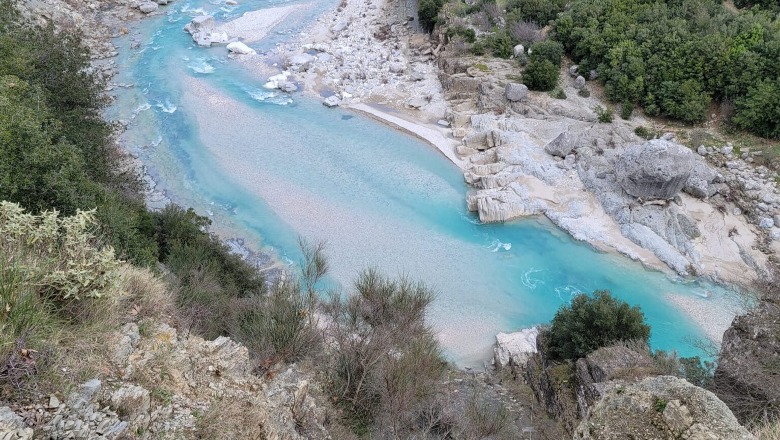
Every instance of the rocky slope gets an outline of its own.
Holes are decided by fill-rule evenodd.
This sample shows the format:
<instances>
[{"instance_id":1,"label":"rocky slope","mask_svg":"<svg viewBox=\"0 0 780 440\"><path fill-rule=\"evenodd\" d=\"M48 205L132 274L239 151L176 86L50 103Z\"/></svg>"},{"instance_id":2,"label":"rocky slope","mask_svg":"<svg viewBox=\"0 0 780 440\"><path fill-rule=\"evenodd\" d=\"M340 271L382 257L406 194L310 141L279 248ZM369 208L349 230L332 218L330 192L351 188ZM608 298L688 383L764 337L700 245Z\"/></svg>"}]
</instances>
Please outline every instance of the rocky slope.
<instances>
[{"instance_id":1,"label":"rocky slope","mask_svg":"<svg viewBox=\"0 0 780 440\"><path fill-rule=\"evenodd\" d=\"M780 329L780 306L776 297L769 297L759 302L756 307L744 315L736 317L731 326L724 334L713 386L718 396L728 404L742 421L751 422L776 419L780 414Z\"/></svg>"},{"instance_id":2,"label":"rocky slope","mask_svg":"<svg viewBox=\"0 0 780 440\"><path fill-rule=\"evenodd\" d=\"M511 351L506 365L523 376L538 400L551 416L561 421L575 439L622 439L629 438L654 439L754 439L753 435L741 426L727 405L712 393L679 378L665 375L661 365L646 351L619 345L602 348L575 362L552 362L545 354L543 341L538 348L535 342L528 344L528 332L517 335L523 343L520 347L510 335L498 341L496 355Z\"/></svg>"}]
</instances>

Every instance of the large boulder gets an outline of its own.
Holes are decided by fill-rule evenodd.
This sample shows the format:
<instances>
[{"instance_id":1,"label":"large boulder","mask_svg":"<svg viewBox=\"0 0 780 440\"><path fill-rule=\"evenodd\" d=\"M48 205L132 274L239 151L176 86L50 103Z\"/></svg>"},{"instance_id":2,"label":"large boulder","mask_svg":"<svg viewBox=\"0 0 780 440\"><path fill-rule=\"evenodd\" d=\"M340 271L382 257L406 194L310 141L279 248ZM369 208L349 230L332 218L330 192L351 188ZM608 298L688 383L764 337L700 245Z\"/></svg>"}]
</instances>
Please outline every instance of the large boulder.
<instances>
[{"instance_id":1,"label":"large boulder","mask_svg":"<svg viewBox=\"0 0 780 440\"><path fill-rule=\"evenodd\" d=\"M301 53L290 56L287 60L286 66L294 71L305 71L309 69L309 68L315 60L315 57L307 53Z\"/></svg>"},{"instance_id":2,"label":"large boulder","mask_svg":"<svg viewBox=\"0 0 780 440\"><path fill-rule=\"evenodd\" d=\"M610 390L592 407L575 432L574 439L618 440L633 438L646 440L701 439L755 440L754 436L741 426L728 407L711 392L695 386L680 378L669 376L647 377L638 383L617 384Z\"/></svg>"},{"instance_id":3,"label":"large boulder","mask_svg":"<svg viewBox=\"0 0 780 440\"><path fill-rule=\"evenodd\" d=\"M527 99L528 93L528 88L524 84L512 83L507 83L505 90L505 98L511 102L515 102L522 101Z\"/></svg>"},{"instance_id":4,"label":"large boulder","mask_svg":"<svg viewBox=\"0 0 780 440\"><path fill-rule=\"evenodd\" d=\"M683 188L683 191L693 196L701 199L709 197L715 194L717 190L717 186L711 184L718 179L718 173L703 160L699 157L694 157L691 173Z\"/></svg>"},{"instance_id":5,"label":"large boulder","mask_svg":"<svg viewBox=\"0 0 780 440\"><path fill-rule=\"evenodd\" d=\"M659 139L654 139L642 144L632 145L625 149L616 163L615 172L618 181L625 192L635 197L646 199L673 199L682 189L690 177L694 163L694 155L690 149L670 141Z\"/></svg>"},{"instance_id":6,"label":"large boulder","mask_svg":"<svg viewBox=\"0 0 780 440\"><path fill-rule=\"evenodd\" d=\"M150 1L145 1L147 2L143 2L138 5L138 9L142 12L146 14L149 14L158 10L159 6L158 3Z\"/></svg>"},{"instance_id":7,"label":"large boulder","mask_svg":"<svg viewBox=\"0 0 780 440\"><path fill-rule=\"evenodd\" d=\"M524 366L532 354L537 352L536 340L538 335L538 328L534 327L511 333L500 333L496 335L496 345L494 349L494 360L497 368L501 368L509 366Z\"/></svg>"},{"instance_id":8,"label":"large boulder","mask_svg":"<svg viewBox=\"0 0 780 440\"><path fill-rule=\"evenodd\" d=\"M567 132L563 132L545 146L545 151L549 154L564 158L571 154L578 147L578 139L573 135Z\"/></svg>"},{"instance_id":9,"label":"large boulder","mask_svg":"<svg viewBox=\"0 0 780 440\"><path fill-rule=\"evenodd\" d=\"M252 55L256 54L256 51L245 44L246 43L236 41L229 43L226 47L229 52L241 55Z\"/></svg>"},{"instance_id":10,"label":"large boulder","mask_svg":"<svg viewBox=\"0 0 780 440\"><path fill-rule=\"evenodd\" d=\"M215 28L215 24L213 16L207 15L201 15L193 18L184 28L186 32L190 33L193 39L198 45L198 46L207 47L214 43L227 43L228 39L227 33L217 32Z\"/></svg>"}]
</instances>

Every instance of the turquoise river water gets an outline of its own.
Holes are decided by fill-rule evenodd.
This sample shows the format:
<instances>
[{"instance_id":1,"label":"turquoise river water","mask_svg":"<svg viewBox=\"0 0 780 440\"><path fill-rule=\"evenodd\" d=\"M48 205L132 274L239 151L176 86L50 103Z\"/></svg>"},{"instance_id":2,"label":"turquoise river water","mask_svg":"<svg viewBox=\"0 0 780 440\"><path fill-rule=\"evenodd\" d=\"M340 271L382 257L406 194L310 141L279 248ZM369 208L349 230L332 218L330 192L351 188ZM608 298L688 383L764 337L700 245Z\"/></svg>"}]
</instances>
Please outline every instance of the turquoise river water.
<instances>
[{"instance_id":1,"label":"turquoise river water","mask_svg":"<svg viewBox=\"0 0 780 440\"><path fill-rule=\"evenodd\" d=\"M342 109L329 109L301 95L284 95L261 88L264 82L228 56L224 47L197 48L182 28L199 10L214 14L222 22L246 11L284 3L261 0L247 1L239 6L180 0L164 8L168 15L144 20L131 36L119 38L121 73L114 81L134 84L133 88L121 89L107 116L131 122L123 138L129 149L140 156L161 188L176 202L210 216L223 233L238 236L291 262L298 261L297 236L313 241L326 240L334 281L348 287L361 268L376 266L391 275L404 274L424 281L438 292L429 317L451 359L461 365L477 365L487 359L495 334L550 321L558 307L577 293L607 288L623 300L640 305L652 327L652 347L677 351L684 355L701 354L692 342L705 339L703 329L667 300L669 295L684 295L701 301L701 308L718 308L731 301L730 292L695 281L674 280L617 255L599 253L569 237L544 221L533 219L483 226L465 207L467 189L460 171L435 149L411 137ZM254 48L265 51L294 34L332 2L321 3L290 18ZM130 37L140 40L140 47L130 49ZM698 298L705 289L714 292L709 298Z\"/></svg>"}]
</instances>

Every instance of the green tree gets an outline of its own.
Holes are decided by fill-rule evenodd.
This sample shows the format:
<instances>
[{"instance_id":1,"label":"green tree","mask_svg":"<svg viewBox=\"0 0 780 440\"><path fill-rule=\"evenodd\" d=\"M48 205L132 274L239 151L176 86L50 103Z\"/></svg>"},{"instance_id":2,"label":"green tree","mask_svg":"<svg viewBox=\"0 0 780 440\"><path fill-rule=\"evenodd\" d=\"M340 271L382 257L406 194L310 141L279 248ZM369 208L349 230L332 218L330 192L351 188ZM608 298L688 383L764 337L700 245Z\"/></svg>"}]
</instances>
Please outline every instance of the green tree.
<instances>
[{"instance_id":1,"label":"green tree","mask_svg":"<svg viewBox=\"0 0 780 440\"><path fill-rule=\"evenodd\" d=\"M761 81L749 90L746 96L736 100L736 113L732 120L736 126L753 131L765 137L780 138L780 78L773 81L767 80Z\"/></svg>"},{"instance_id":2,"label":"green tree","mask_svg":"<svg viewBox=\"0 0 780 440\"><path fill-rule=\"evenodd\" d=\"M592 296L584 294L577 295L569 305L565 305L560 308L553 319L546 335L547 348L550 358L555 360L578 359L597 349L622 340L639 340L647 342L650 335L650 328L644 321L644 315L637 306L632 307L624 302L612 297L609 291L595 291Z\"/></svg>"},{"instance_id":3,"label":"green tree","mask_svg":"<svg viewBox=\"0 0 780 440\"><path fill-rule=\"evenodd\" d=\"M420 0L418 8L418 18L421 26L427 33L433 31L438 19L438 15L444 3L444 0Z\"/></svg>"}]
</instances>

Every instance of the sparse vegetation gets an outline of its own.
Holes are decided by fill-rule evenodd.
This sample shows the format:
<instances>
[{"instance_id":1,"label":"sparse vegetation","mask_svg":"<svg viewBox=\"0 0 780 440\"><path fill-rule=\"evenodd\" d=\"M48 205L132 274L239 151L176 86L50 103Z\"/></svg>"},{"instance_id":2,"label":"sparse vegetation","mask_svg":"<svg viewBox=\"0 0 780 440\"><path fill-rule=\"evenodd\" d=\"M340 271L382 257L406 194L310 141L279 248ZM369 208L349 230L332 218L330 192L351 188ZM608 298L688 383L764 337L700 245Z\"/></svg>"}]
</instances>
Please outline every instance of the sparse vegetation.
<instances>
[{"instance_id":1,"label":"sparse vegetation","mask_svg":"<svg viewBox=\"0 0 780 440\"><path fill-rule=\"evenodd\" d=\"M601 107L600 105L596 105L594 109L600 123L609 123L613 122L614 118L614 114L612 109L608 108Z\"/></svg>"},{"instance_id":2,"label":"sparse vegetation","mask_svg":"<svg viewBox=\"0 0 780 440\"><path fill-rule=\"evenodd\" d=\"M404 279L393 281L381 275L375 270L368 270L361 274L355 284L355 293L346 299L338 295L334 296L328 305L329 314L334 322L333 364L331 377L335 398L342 403L358 433L364 432L375 422L391 429L393 435L402 437L413 426L420 413L436 395L436 385L446 367L435 336L424 321L425 311L433 299L433 293L423 285Z\"/></svg>"}]
</instances>

